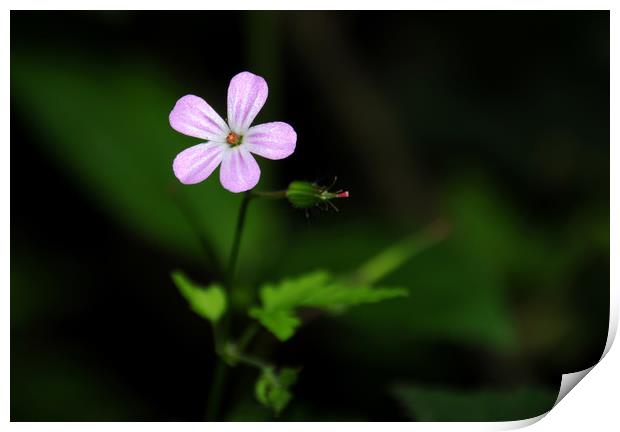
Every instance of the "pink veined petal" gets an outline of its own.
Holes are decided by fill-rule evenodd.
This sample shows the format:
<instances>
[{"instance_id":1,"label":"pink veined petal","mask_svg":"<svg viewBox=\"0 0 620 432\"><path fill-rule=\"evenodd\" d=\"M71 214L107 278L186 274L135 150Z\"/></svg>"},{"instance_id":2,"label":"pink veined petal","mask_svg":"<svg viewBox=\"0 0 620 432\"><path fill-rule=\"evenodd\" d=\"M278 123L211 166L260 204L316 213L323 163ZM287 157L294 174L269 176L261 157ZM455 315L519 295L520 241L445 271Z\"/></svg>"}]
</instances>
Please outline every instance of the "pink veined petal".
<instances>
[{"instance_id":1,"label":"pink veined petal","mask_svg":"<svg viewBox=\"0 0 620 432\"><path fill-rule=\"evenodd\" d=\"M254 119L263 106L268 96L268 87L266 81L261 77L248 72L241 72L232 78L229 86L227 103L228 121L230 128L235 132L243 136Z\"/></svg>"},{"instance_id":2,"label":"pink veined petal","mask_svg":"<svg viewBox=\"0 0 620 432\"><path fill-rule=\"evenodd\" d=\"M214 140L223 142L229 131L228 125L211 107L208 103L201 98L193 95L186 95L179 99L170 114L169 119L171 127L177 131L186 135L207 140Z\"/></svg>"},{"instance_id":3,"label":"pink veined petal","mask_svg":"<svg viewBox=\"0 0 620 432\"><path fill-rule=\"evenodd\" d=\"M288 124L283 122L272 122L254 126L249 129L243 139L244 144L250 152L266 158L274 160L286 158L294 152L296 145L297 135L293 128Z\"/></svg>"},{"instance_id":4,"label":"pink veined petal","mask_svg":"<svg viewBox=\"0 0 620 432\"><path fill-rule=\"evenodd\" d=\"M211 142L194 145L178 154L173 163L173 170L177 178L184 184L193 184L198 183L206 179L215 170L222 160L223 151L226 147L226 144Z\"/></svg>"},{"instance_id":5,"label":"pink veined petal","mask_svg":"<svg viewBox=\"0 0 620 432\"><path fill-rule=\"evenodd\" d=\"M235 193L246 191L255 187L259 180L260 176L260 169L254 157L242 146L227 149L223 154L222 164L220 170L220 180L224 188Z\"/></svg>"}]
</instances>

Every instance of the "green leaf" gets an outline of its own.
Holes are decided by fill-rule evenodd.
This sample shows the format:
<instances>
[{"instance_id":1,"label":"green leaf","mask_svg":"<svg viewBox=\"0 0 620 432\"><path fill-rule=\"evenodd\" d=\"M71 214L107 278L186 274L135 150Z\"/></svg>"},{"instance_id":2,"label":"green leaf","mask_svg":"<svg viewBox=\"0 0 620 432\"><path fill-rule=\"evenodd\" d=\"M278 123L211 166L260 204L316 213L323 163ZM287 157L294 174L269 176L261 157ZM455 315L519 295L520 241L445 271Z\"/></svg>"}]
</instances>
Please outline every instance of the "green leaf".
<instances>
[{"instance_id":1,"label":"green leaf","mask_svg":"<svg viewBox=\"0 0 620 432\"><path fill-rule=\"evenodd\" d=\"M189 303L192 310L199 315L215 324L225 312L227 307L227 302L225 290L218 284L212 284L207 287L202 287L197 285L190 280L181 272L175 271L171 275L174 282L181 293Z\"/></svg>"},{"instance_id":2,"label":"green leaf","mask_svg":"<svg viewBox=\"0 0 620 432\"><path fill-rule=\"evenodd\" d=\"M292 394L289 389L296 382L298 373L295 369L287 368L283 368L277 374L273 368L264 368L257 381L255 387L255 392L257 400L262 404L272 409L276 415L279 415L288 404L292 398Z\"/></svg>"},{"instance_id":3,"label":"green leaf","mask_svg":"<svg viewBox=\"0 0 620 432\"><path fill-rule=\"evenodd\" d=\"M297 327L301 324L301 320L295 315L293 310L268 311L260 308L252 308L249 312L250 316L257 319L262 325L270 331L281 341L285 341L292 337Z\"/></svg>"},{"instance_id":4,"label":"green leaf","mask_svg":"<svg viewBox=\"0 0 620 432\"><path fill-rule=\"evenodd\" d=\"M280 372L279 381L282 386L290 387L291 386L297 381L298 373L299 372L295 369L289 368L282 368Z\"/></svg>"},{"instance_id":5,"label":"green leaf","mask_svg":"<svg viewBox=\"0 0 620 432\"><path fill-rule=\"evenodd\" d=\"M558 393L549 389L533 387L522 387L512 390L495 390L487 389L472 391L465 391L445 388L437 389L430 389L413 386L400 386L393 389L393 393L411 418L420 421L508 421L521 420L538 416L552 409Z\"/></svg>"},{"instance_id":6,"label":"green leaf","mask_svg":"<svg viewBox=\"0 0 620 432\"><path fill-rule=\"evenodd\" d=\"M353 306L365 303L374 303L386 299L408 295L407 291L399 288L374 288L367 285L350 283L345 281L335 280L325 271L317 271L292 279L285 279L277 284L266 284L261 287L260 292L262 307L251 308L249 315L257 319L280 340L284 341L292 337L296 329L301 323L300 319L295 315L295 310L300 307L313 307L331 310L337 307Z\"/></svg>"}]
</instances>

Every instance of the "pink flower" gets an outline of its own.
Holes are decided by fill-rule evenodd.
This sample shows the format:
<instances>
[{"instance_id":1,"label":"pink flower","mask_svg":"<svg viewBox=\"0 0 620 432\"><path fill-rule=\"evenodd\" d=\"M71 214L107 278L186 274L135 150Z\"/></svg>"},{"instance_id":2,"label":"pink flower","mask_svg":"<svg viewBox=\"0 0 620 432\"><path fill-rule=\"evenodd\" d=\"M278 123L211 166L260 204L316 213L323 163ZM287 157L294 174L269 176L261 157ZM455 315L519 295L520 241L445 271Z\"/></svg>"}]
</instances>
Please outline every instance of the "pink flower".
<instances>
[{"instance_id":1,"label":"pink flower","mask_svg":"<svg viewBox=\"0 0 620 432\"><path fill-rule=\"evenodd\" d=\"M223 187L232 192L236 193L249 190L256 186L260 177L260 169L252 153L273 160L286 158L295 151L297 135L293 128L285 122L272 122L249 127L265 103L268 93L267 82L261 77L248 72L241 72L232 78L228 90L228 122L224 121L202 98L192 95L186 95L178 100L169 117L171 127L182 134L206 140L206 142L191 147L178 154L173 163L173 169L177 178L184 184L194 184L206 180L221 163L220 174L220 181Z\"/></svg>"}]
</instances>

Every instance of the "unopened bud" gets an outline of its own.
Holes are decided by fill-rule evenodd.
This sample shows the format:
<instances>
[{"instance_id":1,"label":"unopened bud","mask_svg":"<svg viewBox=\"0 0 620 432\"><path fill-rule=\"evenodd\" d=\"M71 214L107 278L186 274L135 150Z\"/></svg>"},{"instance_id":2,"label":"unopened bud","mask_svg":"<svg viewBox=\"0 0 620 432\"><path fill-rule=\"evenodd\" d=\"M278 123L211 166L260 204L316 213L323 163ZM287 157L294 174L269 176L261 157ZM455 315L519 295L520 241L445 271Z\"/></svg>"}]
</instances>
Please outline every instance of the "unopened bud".
<instances>
[{"instance_id":1,"label":"unopened bud","mask_svg":"<svg viewBox=\"0 0 620 432\"><path fill-rule=\"evenodd\" d=\"M349 197L349 191L342 191L330 192L329 189L332 186L326 187L314 183L303 181L293 181L289 186L286 193L287 198L292 205L297 208L308 209L325 203L330 205L335 208L331 200L337 198L345 198Z\"/></svg>"}]
</instances>

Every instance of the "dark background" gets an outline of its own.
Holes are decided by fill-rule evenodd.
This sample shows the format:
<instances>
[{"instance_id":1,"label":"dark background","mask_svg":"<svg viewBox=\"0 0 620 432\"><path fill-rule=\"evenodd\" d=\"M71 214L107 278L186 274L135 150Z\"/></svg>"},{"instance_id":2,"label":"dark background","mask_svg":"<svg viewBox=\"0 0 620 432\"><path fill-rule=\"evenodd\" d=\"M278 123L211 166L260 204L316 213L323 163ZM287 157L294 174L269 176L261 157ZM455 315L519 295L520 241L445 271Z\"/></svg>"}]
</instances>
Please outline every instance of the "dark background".
<instances>
[{"instance_id":1,"label":"dark background","mask_svg":"<svg viewBox=\"0 0 620 432\"><path fill-rule=\"evenodd\" d=\"M171 282L169 272L179 267L204 283L212 280L230 245L239 197L221 189L216 174L199 186L180 186L170 170L174 155L197 141L172 131L166 119L176 100L187 92L200 95L223 115L229 78L244 69L266 77L270 97L256 122L279 120L292 124L298 133L297 152L285 161L259 161L263 173L259 189L282 188L295 178L331 183L351 191L350 200L337 202L340 212L312 211L310 218L280 202L252 204L238 272L246 286L319 268L343 271L353 268L391 244L439 219L453 227L447 240L419 254L385 281L409 288L409 298L354 308L348 314L313 321L289 342L277 345L268 333L260 334L256 348L282 364L304 366L285 420L485 420L526 418L551 408L563 374L589 367L600 357L607 336L609 273L609 12L477 12L11 12L11 416L14 421L59 420L203 420L215 361L209 325L191 312ZM230 420L272 419L253 399L254 369L232 369L220 418ZM216 259L203 252L196 238L204 234Z\"/></svg>"}]
</instances>

